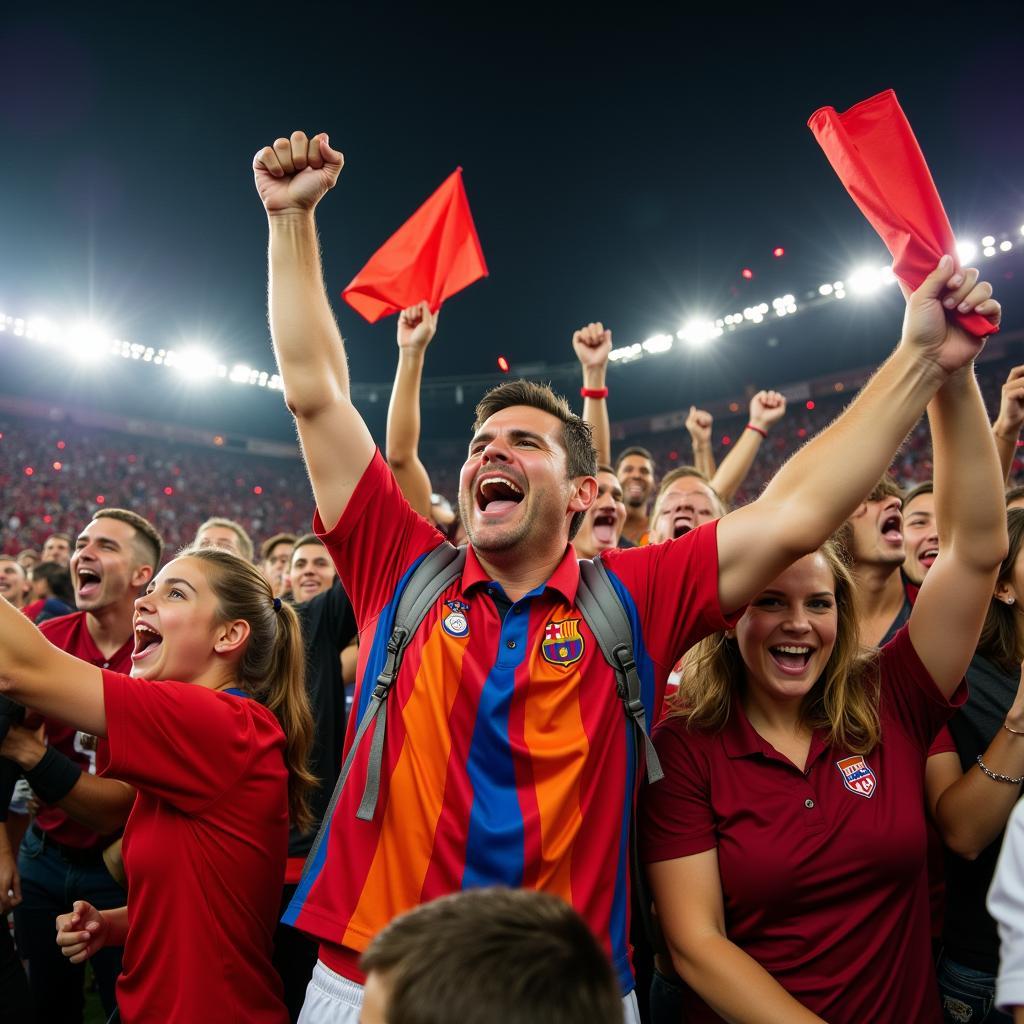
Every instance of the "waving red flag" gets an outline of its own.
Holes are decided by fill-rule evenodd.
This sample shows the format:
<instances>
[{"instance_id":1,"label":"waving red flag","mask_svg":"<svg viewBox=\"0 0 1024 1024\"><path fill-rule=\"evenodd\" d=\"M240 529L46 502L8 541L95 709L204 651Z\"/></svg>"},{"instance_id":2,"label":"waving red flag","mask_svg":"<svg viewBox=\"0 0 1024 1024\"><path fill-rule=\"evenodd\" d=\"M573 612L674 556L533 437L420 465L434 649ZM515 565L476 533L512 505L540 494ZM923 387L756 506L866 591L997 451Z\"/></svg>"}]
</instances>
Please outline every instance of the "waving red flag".
<instances>
[{"instance_id":1,"label":"waving red flag","mask_svg":"<svg viewBox=\"0 0 1024 1024\"><path fill-rule=\"evenodd\" d=\"M426 299L432 311L437 311L445 300L488 273L462 181L462 170L459 166L425 202L375 253L342 293L344 300L371 323Z\"/></svg>"},{"instance_id":2,"label":"waving red flag","mask_svg":"<svg viewBox=\"0 0 1024 1024\"><path fill-rule=\"evenodd\" d=\"M934 268L943 254L950 254L957 261L954 236L930 172L907 119L891 89L858 103L840 115L831 107L822 107L811 116L808 125L846 189L893 255L893 274L914 290ZM977 313L953 314L963 328L979 338L999 329Z\"/></svg>"}]
</instances>

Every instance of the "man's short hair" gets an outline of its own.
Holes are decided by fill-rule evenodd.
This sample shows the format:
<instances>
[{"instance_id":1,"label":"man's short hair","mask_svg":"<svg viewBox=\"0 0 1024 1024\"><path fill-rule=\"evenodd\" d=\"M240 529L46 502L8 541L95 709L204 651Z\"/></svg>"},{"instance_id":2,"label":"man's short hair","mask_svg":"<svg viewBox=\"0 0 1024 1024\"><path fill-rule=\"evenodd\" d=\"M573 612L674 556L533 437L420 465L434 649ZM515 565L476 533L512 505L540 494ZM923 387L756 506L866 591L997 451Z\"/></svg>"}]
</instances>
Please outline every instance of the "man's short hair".
<instances>
[{"instance_id":1,"label":"man's short hair","mask_svg":"<svg viewBox=\"0 0 1024 1024\"><path fill-rule=\"evenodd\" d=\"M1008 506L1012 502L1024 498L1024 486L1015 486L1015 487L1007 489L1005 495L1005 502Z\"/></svg>"},{"instance_id":2,"label":"man's short hair","mask_svg":"<svg viewBox=\"0 0 1024 1024\"><path fill-rule=\"evenodd\" d=\"M259 552L260 556L260 561L267 561L274 549L279 545L284 544L295 546L296 536L291 533L278 533L267 539L261 544Z\"/></svg>"},{"instance_id":3,"label":"man's short hair","mask_svg":"<svg viewBox=\"0 0 1024 1024\"><path fill-rule=\"evenodd\" d=\"M923 494L930 494L934 492L934 483L930 480L918 484L905 493L902 497L902 503L904 510L908 507L912 501Z\"/></svg>"},{"instance_id":4,"label":"man's short hair","mask_svg":"<svg viewBox=\"0 0 1024 1024\"><path fill-rule=\"evenodd\" d=\"M293 545L293 552L303 546L311 544L316 544L321 546L325 546L323 540L313 533L308 533L296 539Z\"/></svg>"},{"instance_id":5,"label":"man's short hair","mask_svg":"<svg viewBox=\"0 0 1024 1024\"><path fill-rule=\"evenodd\" d=\"M21 573L23 579L27 581L29 578L28 570L18 561L16 556L7 554L0 553L0 562L10 562L18 567Z\"/></svg>"},{"instance_id":6,"label":"man's short hair","mask_svg":"<svg viewBox=\"0 0 1024 1024\"><path fill-rule=\"evenodd\" d=\"M562 422L562 442L566 453L567 477L571 480L580 477L595 476L597 471L597 456L593 443L591 426L572 411L565 398L557 394L547 385L521 379L503 383L487 391L476 406L473 430L477 431L488 418L505 408L523 406L535 408L554 416ZM570 524L569 539L573 539L582 522L586 512L574 513Z\"/></svg>"},{"instance_id":7,"label":"man's short hair","mask_svg":"<svg viewBox=\"0 0 1024 1024\"><path fill-rule=\"evenodd\" d=\"M652 473L657 470L654 458L651 452L647 449L641 446L629 446L619 453L615 463L615 469L616 475L622 463L627 457L634 456L642 457L651 463Z\"/></svg>"},{"instance_id":8,"label":"man's short hair","mask_svg":"<svg viewBox=\"0 0 1024 1024\"><path fill-rule=\"evenodd\" d=\"M155 572L160 566L164 548L164 543L160 534L150 522L140 515L130 510L118 508L106 508L98 511L93 515L93 520L112 519L126 523L134 529L135 533L134 541L139 565L150 565Z\"/></svg>"},{"instance_id":9,"label":"man's short hair","mask_svg":"<svg viewBox=\"0 0 1024 1024\"><path fill-rule=\"evenodd\" d=\"M30 574L33 583L41 580L45 580L52 595L59 600L70 606L74 606L75 600L74 592L69 569L66 565L52 561L39 563L31 569Z\"/></svg>"},{"instance_id":10,"label":"man's short hair","mask_svg":"<svg viewBox=\"0 0 1024 1024\"><path fill-rule=\"evenodd\" d=\"M372 942L359 962L364 973L377 972L387 992L387 1021L391 1024L430 1024L453 1021L463 1024L534 1024L539 1021L557 1021L561 1024L621 1024L623 1011L618 987L608 958L578 913L555 896L530 890L493 888L466 890L420 906L393 920Z\"/></svg>"},{"instance_id":11,"label":"man's short hair","mask_svg":"<svg viewBox=\"0 0 1024 1024\"><path fill-rule=\"evenodd\" d=\"M64 540L71 547L72 539L68 534L61 532L57 532L47 535L46 542L55 539Z\"/></svg>"},{"instance_id":12,"label":"man's short hair","mask_svg":"<svg viewBox=\"0 0 1024 1024\"><path fill-rule=\"evenodd\" d=\"M613 475L616 475L615 470L607 463L599 463L597 467L597 473L605 473Z\"/></svg>"},{"instance_id":13,"label":"man's short hair","mask_svg":"<svg viewBox=\"0 0 1024 1024\"><path fill-rule=\"evenodd\" d=\"M240 555L248 562L252 562L254 555L254 544L247 532L238 522L224 517L211 517L201 524L196 533L196 541L204 530L210 527L220 527L233 531L238 539Z\"/></svg>"},{"instance_id":14,"label":"man's short hair","mask_svg":"<svg viewBox=\"0 0 1024 1024\"><path fill-rule=\"evenodd\" d=\"M894 497L898 498L902 501L904 496L902 488L899 485L887 472L882 477L865 500L868 502L875 502L882 501L888 498Z\"/></svg>"}]
</instances>

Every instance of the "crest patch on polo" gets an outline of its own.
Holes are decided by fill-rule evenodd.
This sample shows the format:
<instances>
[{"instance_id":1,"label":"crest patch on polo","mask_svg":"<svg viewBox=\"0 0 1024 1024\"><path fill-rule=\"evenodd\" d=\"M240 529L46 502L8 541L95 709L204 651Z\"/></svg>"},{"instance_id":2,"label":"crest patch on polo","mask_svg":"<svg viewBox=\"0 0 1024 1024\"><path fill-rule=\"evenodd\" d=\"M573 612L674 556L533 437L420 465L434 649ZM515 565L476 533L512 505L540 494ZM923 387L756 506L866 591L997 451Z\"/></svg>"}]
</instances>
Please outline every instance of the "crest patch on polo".
<instances>
[{"instance_id":1,"label":"crest patch on polo","mask_svg":"<svg viewBox=\"0 0 1024 1024\"><path fill-rule=\"evenodd\" d=\"M838 760L836 764L841 774L844 786L851 792L862 797L871 798L877 786L877 777L862 755L855 755Z\"/></svg>"},{"instance_id":2,"label":"crest patch on polo","mask_svg":"<svg viewBox=\"0 0 1024 1024\"><path fill-rule=\"evenodd\" d=\"M467 603L456 600L451 600L444 602L451 612L442 620L442 627L446 633L456 638L465 638L469 632L469 625L467 615L470 607Z\"/></svg>"},{"instance_id":3,"label":"crest patch on polo","mask_svg":"<svg viewBox=\"0 0 1024 1024\"><path fill-rule=\"evenodd\" d=\"M580 660L584 652L584 641L579 632L580 618L560 621L551 621L546 624L541 648L544 659L550 663L558 665L570 665Z\"/></svg>"}]
</instances>

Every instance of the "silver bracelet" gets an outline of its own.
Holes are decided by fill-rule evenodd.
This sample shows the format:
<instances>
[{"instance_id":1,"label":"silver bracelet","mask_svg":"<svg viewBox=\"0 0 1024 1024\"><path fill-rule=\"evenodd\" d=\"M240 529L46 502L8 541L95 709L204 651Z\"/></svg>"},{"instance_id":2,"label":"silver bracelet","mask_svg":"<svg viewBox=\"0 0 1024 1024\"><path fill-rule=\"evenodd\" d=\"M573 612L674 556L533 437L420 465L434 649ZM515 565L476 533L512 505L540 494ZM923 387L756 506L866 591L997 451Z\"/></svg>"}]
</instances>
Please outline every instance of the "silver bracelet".
<instances>
[{"instance_id":1,"label":"silver bracelet","mask_svg":"<svg viewBox=\"0 0 1024 1024\"><path fill-rule=\"evenodd\" d=\"M1018 785L1024 782L1024 776L1016 778L1010 777L990 770L984 763L981 755L979 754L976 759L978 765L986 776L996 781L1014 785Z\"/></svg>"}]
</instances>

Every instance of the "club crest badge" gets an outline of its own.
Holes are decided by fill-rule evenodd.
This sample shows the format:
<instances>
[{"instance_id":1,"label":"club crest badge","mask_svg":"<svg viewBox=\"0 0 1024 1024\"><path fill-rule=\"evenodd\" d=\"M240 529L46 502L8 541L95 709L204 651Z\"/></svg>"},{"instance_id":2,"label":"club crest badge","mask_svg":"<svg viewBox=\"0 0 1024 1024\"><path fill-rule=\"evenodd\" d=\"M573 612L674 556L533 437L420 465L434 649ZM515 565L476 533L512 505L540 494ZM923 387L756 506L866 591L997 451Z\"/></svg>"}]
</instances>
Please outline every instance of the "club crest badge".
<instances>
[{"instance_id":1,"label":"club crest badge","mask_svg":"<svg viewBox=\"0 0 1024 1024\"><path fill-rule=\"evenodd\" d=\"M584 653L584 642L579 631L579 618L561 621L553 621L546 624L541 648L544 659L553 664L567 666L579 661Z\"/></svg>"},{"instance_id":2,"label":"club crest badge","mask_svg":"<svg viewBox=\"0 0 1024 1024\"><path fill-rule=\"evenodd\" d=\"M467 603L456 600L444 602L450 610L449 614L442 620L442 627L446 633L457 638L465 638L469 632L469 626L467 615L470 607Z\"/></svg>"},{"instance_id":3,"label":"club crest badge","mask_svg":"<svg viewBox=\"0 0 1024 1024\"><path fill-rule=\"evenodd\" d=\"M851 792L862 797L871 798L877 786L877 778L863 756L855 755L839 760L836 764L841 774L844 786Z\"/></svg>"}]
</instances>

